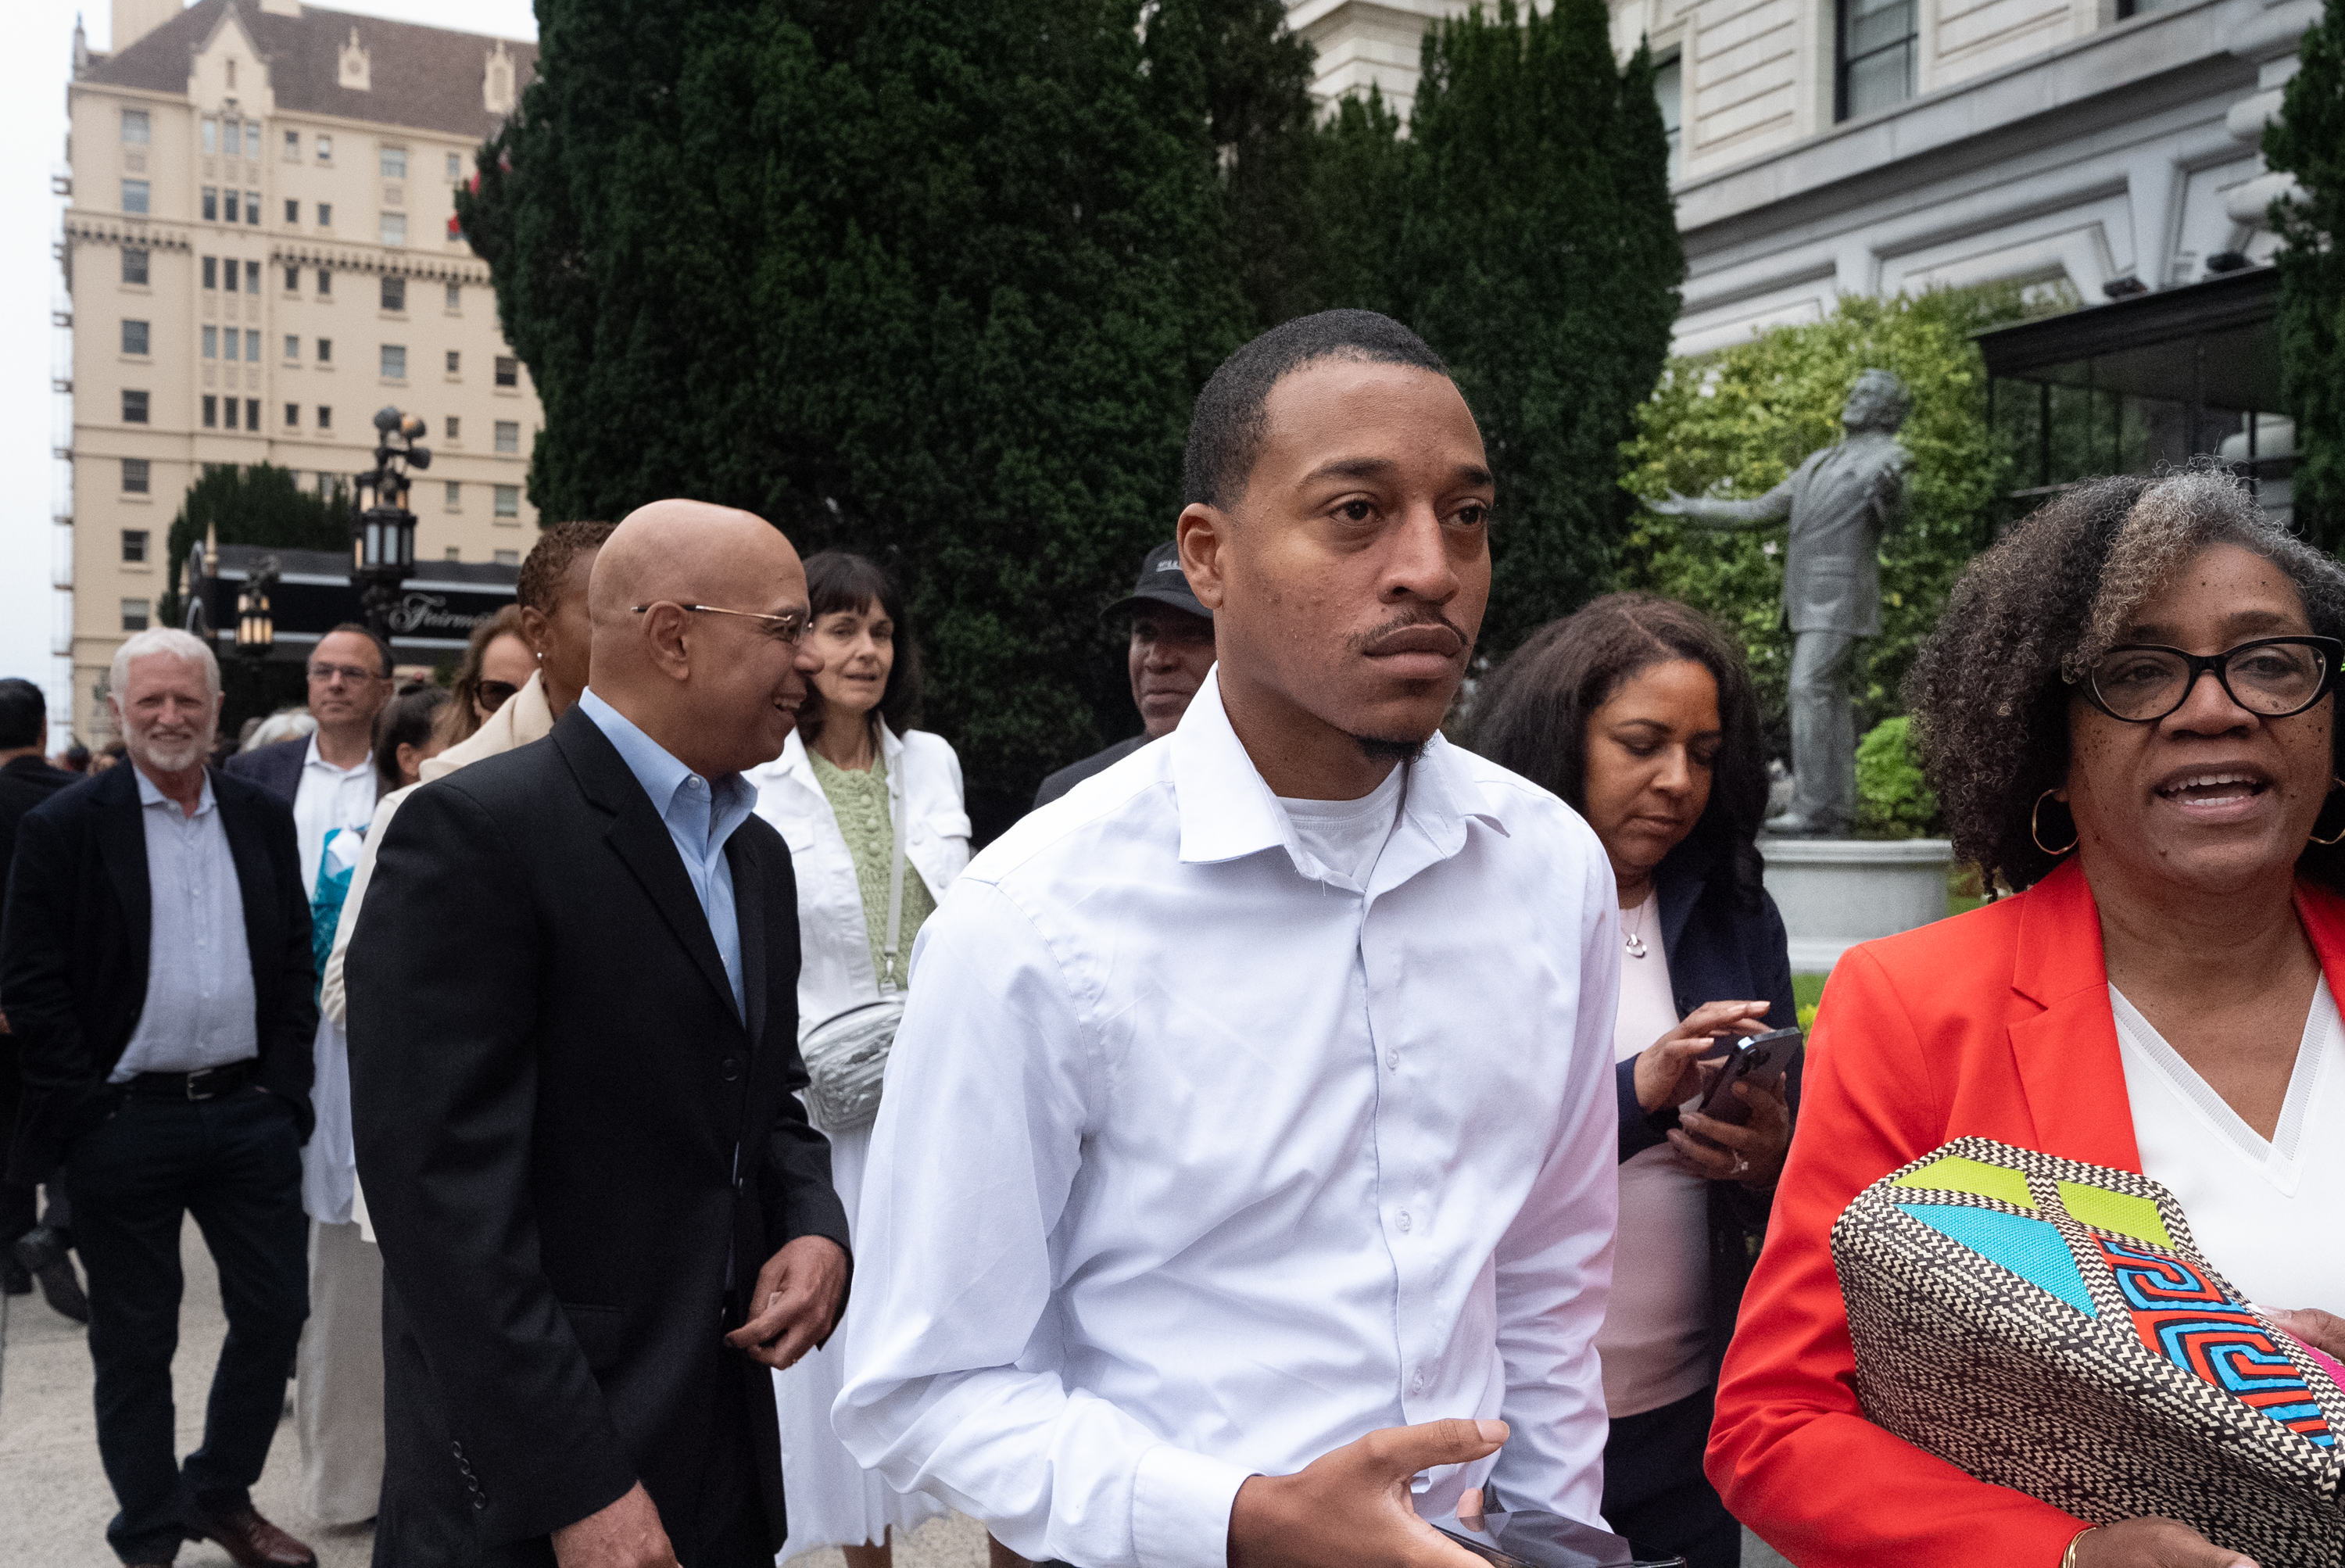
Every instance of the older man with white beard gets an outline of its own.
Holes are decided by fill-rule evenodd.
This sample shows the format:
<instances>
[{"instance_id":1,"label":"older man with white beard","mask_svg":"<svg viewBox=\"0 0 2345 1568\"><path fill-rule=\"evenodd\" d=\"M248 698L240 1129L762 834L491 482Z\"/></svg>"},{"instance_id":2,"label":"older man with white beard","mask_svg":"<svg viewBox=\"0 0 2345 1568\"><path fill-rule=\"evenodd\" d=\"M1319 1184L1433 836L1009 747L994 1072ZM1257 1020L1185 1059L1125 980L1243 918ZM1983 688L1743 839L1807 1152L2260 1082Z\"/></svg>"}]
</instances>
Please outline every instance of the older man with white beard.
<instances>
[{"instance_id":1,"label":"older man with white beard","mask_svg":"<svg viewBox=\"0 0 2345 1568\"><path fill-rule=\"evenodd\" d=\"M168 1564L185 1538L217 1540L239 1564L312 1565L315 1555L255 1512L248 1492L263 1470L308 1305L299 1149L310 1130L315 1010L309 915L290 808L254 785L206 769L222 702L218 667L208 647L185 632L157 629L129 638L114 657L109 697L130 762L55 796L22 820L0 936L0 987L17 1041L26 1097L14 1155L18 1170L46 1171L62 1159L88 1285L99 1451L121 1510L107 1527L108 1543L126 1563ZM181 1464L176 1455L171 1368L181 1290L179 1233L192 1213L218 1265L229 1330L210 1387L202 1445Z\"/></svg>"}]
</instances>

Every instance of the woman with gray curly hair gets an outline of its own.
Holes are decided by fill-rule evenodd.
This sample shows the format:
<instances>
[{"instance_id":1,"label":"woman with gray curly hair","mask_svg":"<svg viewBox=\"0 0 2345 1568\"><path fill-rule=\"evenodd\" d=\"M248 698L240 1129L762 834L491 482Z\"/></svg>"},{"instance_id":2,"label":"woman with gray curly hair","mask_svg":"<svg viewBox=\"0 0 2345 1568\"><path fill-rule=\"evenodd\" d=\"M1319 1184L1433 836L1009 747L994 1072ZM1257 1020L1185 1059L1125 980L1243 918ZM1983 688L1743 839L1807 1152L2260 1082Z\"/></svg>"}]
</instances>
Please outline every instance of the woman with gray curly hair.
<instances>
[{"instance_id":1,"label":"woman with gray curly hair","mask_svg":"<svg viewBox=\"0 0 2345 1568\"><path fill-rule=\"evenodd\" d=\"M2305 1241L2335 1234L2345 1189L2345 1033L2333 993L2345 985L2345 814L2334 686L2345 640L2345 567L2287 534L2228 473L2198 471L2081 484L2025 520L1965 573L1913 677L1914 725L1958 853L2015 892L1974 912L1850 951L1831 979L1814 1030L1801 1122L1718 1395L1707 1470L1733 1512L1802 1567L2248 1568L2249 1559L2170 1519L2088 1519L1968 1475L1865 1420L1828 1233L1857 1192L1957 1137L1971 1135L2157 1178L2181 1202L2204 1255L2253 1301L2299 1308L2271 1317L2331 1356L2344 1351L2345 1249Z\"/></svg>"}]
</instances>

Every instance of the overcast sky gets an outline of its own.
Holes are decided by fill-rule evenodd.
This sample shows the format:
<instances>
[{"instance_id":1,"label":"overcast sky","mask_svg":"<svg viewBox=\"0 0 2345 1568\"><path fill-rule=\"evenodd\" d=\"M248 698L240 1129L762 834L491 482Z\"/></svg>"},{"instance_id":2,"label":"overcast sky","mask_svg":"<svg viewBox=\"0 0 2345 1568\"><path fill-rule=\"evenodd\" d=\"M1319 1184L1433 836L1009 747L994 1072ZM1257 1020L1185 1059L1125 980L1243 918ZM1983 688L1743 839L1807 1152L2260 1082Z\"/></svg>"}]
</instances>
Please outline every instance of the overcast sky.
<instances>
[{"instance_id":1,"label":"overcast sky","mask_svg":"<svg viewBox=\"0 0 2345 1568\"><path fill-rule=\"evenodd\" d=\"M63 468L50 450L70 439L63 399L52 391L52 376L69 374L63 334L53 330L51 311L66 307L55 253L64 200L51 194L51 176L64 173L65 89L70 79L73 29L80 14L93 51L110 46L110 16L103 0L83 11L67 0L13 0L8 11L17 29L17 46L0 53L0 145L16 149L16 157L0 161L0 675L21 675L49 684L51 638L57 616L51 585L53 515L67 506ZM530 0L343 0L330 9L519 38L537 36Z\"/></svg>"}]
</instances>

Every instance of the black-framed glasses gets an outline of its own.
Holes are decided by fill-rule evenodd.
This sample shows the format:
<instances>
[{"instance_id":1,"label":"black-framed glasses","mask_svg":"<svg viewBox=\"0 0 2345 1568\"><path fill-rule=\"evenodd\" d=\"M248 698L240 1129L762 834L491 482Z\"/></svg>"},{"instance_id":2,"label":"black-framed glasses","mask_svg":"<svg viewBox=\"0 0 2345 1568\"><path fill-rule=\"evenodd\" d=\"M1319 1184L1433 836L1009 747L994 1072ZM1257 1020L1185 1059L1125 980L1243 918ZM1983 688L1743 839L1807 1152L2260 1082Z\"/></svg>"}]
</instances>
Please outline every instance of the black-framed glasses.
<instances>
[{"instance_id":1,"label":"black-framed glasses","mask_svg":"<svg viewBox=\"0 0 2345 1568\"><path fill-rule=\"evenodd\" d=\"M2085 694L2101 711L2125 723L2157 723L2178 710L2188 699L2201 676L2211 673L2236 706L2264 718L2286 718L2311 708L2331 690L2345 653L2345 641L2327 636L2294 636L2254 639L2210 657L2157 645L2132 645L2112 648L2088 670Z\"/></svg>"},{"instance_id":2,"label":"black-framed glasses","mask_svg":"<svg viewBox=\"0 0 2345 1568\"><path fill-rule=\"evenodd\" d=\"M779 615L738 610L697 604L679 603L678 607L687 612L716 614L746 617L766 623L772 626L776 639L794 647L801 642L808 628L808 619L805 612L794 611ZM634 614L646 613L654 605L645 604L630 606Z\"/></svg>"},{"instance_id":3,"label":"black-framed glasses","mask_svg":"<svg viewBox=\"0 0 2345 1568\"><path fill-rule=\"evenodd\" d=\"M312 664L307 667L307 677L312 682L330 684L338 677L353 686L389 677L383 673L353 666L324 664Z\"/></svg>"}]
</instances>

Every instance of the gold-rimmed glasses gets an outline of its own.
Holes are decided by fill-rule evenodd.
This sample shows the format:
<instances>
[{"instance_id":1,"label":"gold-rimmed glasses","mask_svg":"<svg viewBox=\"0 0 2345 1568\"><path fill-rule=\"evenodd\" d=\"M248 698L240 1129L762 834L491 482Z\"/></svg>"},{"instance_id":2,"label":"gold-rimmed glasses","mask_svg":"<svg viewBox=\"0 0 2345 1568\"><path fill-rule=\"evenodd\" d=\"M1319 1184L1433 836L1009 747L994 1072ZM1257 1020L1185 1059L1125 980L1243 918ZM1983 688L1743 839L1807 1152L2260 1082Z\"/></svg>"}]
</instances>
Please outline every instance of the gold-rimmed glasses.
<instances>
[{"instance_id":1,"label":"gold-rimmed glasses","mask_svg":"<svg viewBox=\"0 0 2345 1568\"><path fill-rule=\"evenodd\" d=\"M716 614L746 617L766 623L774 628L774 635L777 640L791 646L800 644L808 628L808 618L804 612L793 611L779 615L739 610L693 603L678 603L677 607L686 612ZM654 607L651 603L631 606L632 613L642 614Z\"/></svg>"}]
</instances>

